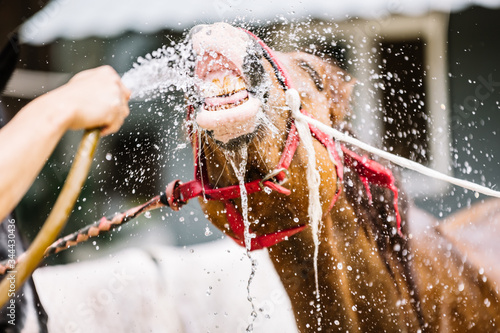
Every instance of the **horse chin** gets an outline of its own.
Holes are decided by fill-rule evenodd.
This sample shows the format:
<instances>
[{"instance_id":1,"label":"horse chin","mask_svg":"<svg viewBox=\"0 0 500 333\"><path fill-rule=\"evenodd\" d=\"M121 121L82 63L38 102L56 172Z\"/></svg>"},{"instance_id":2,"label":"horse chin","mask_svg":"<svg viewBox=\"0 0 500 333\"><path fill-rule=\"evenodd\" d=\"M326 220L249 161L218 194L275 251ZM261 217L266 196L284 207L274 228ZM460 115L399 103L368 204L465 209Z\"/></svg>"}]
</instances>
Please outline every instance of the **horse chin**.
<instances>
[{"instance_id":1,"label":"horse chin","mask_svg":"<svg viewBox=\"0 0 500 333\"><path fill-rule=\"evenodd\" d=\"M241 104L233 107L219 110L216 111L210 110L202 106L196 117L196 122L201 129L211 132L214 139L225 144L240 137L253 133L256 129L258 125L258 115L262 104L260 100L252 96L248 95Z\"/></svg>"},{"instance_id":2,"label":"horse chin","mask_svg":"<svg viewBox=\"0 0 500 333\"><path fill-rule=\"evenodd\" d=\"M230 141L224 142L220 141L214 138L212 132L207 132L208 135L213 138L218 147L219 147L224 150L229 151L236 151L240 150L243 146L247 145L254 140L255 137L257 136L258 130L254 131L254 132L239 136L235 138L228 140Z\"/></svg>"},{"instance_id":3,"label":"horse chin","mask_svg":"<svg viewBox=\"0 0 500 333\"><path fill-rule=\"evenodd\" d=\"M206 133L207 136L214 140L215 144L222 149L229 151L234 151L239 150L242 146L247 145L260 135L258 134L263 131L266 123L263 119L265 117L262 111L259 110L255 116L250 120L249 120L247 125L241 126L220 126L219 130L209 129L211 130L204 129L198 125L201 130Z\"/></svg>"}]
</instances>

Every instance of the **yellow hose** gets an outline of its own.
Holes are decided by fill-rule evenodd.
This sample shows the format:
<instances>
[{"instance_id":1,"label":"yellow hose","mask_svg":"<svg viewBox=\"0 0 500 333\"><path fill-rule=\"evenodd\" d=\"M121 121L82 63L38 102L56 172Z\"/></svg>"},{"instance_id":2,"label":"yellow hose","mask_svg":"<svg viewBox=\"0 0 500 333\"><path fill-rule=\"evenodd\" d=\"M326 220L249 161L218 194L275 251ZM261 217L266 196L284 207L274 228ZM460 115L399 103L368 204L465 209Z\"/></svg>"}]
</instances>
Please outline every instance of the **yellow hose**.
<instances>
[{"instance_id":1,"label":"yellow hose","mask_svg":"<svg viewBox=\"0 0 500 333\"><path fill-rule=\"evenodd\" d=\"M9 295L13 293L18 293L22 285L38 266L42 260L46 248L51 245L58 236L64 227L78 197L89 172L93 157L100 135L100 129L94 129L85 131L81 141L72 166L62 189L51 212L40 231L26 252L20 256L15 270L7 273L0 285L0 307L4 305L9 299Z\"/></svg>"}]
</instances>

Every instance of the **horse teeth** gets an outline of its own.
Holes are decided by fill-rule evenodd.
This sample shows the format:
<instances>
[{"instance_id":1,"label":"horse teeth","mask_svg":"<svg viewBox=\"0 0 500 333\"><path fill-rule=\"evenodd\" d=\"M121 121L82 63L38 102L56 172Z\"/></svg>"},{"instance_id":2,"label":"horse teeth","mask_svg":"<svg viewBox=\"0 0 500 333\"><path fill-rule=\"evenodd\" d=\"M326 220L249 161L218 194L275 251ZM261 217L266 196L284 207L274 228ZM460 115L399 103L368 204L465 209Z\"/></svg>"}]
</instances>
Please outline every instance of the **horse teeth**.
<instances>
[{"instance_id":1,"label":"horse teeth","mask_svg":"<svg viewBox=\"0 0 500 333\"><path fill-rule=\"evenodd\" d=\"M222 89L223 85L221 83L219 79L216 78L212 80L212 85L213 83L216 87L217 85L217 88Z\"/></svg>"},{"instance_id":2,"label":"horse teeth","mask_svg":"<svg viewBox=\"0 0 500 333\"><path fill-rule=\"evenodd\" d=\"M229 77L229 76L225 76L227 77L224 77L223 85L223 89L222 89L225 95L229 94L230 91L228 90L231 88L232 84L232 78Z\"/></svg>"},{"instance_id":3,"label":"horse teeth","mask_svg":"<svg viewBox=\"0 0 500 333\"><path fill-rule=\"evenodd\" d=\"M225 76L221 83L221 81L219 78L213 78L211 82L207 82L201 89L202 96L206 97L229 96L235 93L246 89L246 84L242 77L229 76Z\"/></svg>"},{"instance_id":4,"label":"horse teeth","mask_svg":"<svg viewBox=\"0 0 500 333\"><path fill-rule=\"evenodd\" d=\"M210 111L220 111L230 109L234 107L238 106L248 101L249 99L250 98L246 97L245 98L234 103L225 104L221 105L205 105L205 110Z\"/></svg>"},{"instance_id":5,"label":"horse teeth","mask_svg":"<svg viewBox=\"0 0 500 333\"><path fill-rule=\"evenodd\" d=\"M234 90L236 92L246 89L246 85L243 79L244 78L238 77L235 83Z\"/></svg>"}]
</instances>

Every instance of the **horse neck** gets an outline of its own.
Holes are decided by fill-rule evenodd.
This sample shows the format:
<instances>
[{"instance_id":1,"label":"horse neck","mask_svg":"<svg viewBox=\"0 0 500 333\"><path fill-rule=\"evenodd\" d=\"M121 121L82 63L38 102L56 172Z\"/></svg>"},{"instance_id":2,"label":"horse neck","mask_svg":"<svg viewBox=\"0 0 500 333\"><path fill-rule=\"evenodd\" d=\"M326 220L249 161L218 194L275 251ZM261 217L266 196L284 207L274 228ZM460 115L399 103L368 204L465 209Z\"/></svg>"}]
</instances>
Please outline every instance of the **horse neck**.
<instances>
[{"instance_id":1,"label":"horse neck","mask_svg":"<svg viewBox=\"0 0 500 333\"><path fill-rule=\"evenodd\" d=\"M298 326L301 331L329 330L333 327L351 331L406 331L409 327L419 327L409 302L400 302L411 298L395 261L387 261L376 244L371 228L363 227L345 192L338 199L331 212L323 217L319 235L318 279L320 294L318 300L315 295L314 240L311 227L270 248L269 254L292 303ZM260 202L280 202L283 207L277 213L274 205L257 206L249 213L250 221L260 220L265 229L259 231L269 232L295 225L294 219L298 217L300 221L308 221L307 210L307 188L304 184L307 153L300 145L290 169L291 178L287 184L293 194L285 198L274 193L268 194L258 192L248 198L249 207ZM274 168L278 162L286 137L252 142L248 147L248 160L246 174L246 182L261 177ZM227 156L208 136L201 146L207 158L206 166L211 186L221 187L238 184L238 180L230 163L226 160ZM323 207L327 206L335 191L334 165L329 164L321 167L321 188ZM216 203L202 203L211 221L220 227L225 223L216 212ZM331 162L322 148L317 148L317 157L323 164ZM234 164L239 165L239 157L236 153ZM376 311L372 310L379 304L383 305ZM363 318L358 317L363 312Z\"/></svg>"},{"instance_id":2,"label":"horse neck","mask_svg":"<svg viewBox=\"0 0 500 333\"><path fill-rule=\"evenodd\" d=\"M269 249L269 254L292 303L299 331L316 331L320 329L329 331L333 328L338 328L344 331L405 331L409 328L405 324L419 328L417 319L409 303L401 302L402 299L412 299L395 262L386 263L374 240L374 236L370 230L361 228L354 210L343 194L338 200L331 213L324 217L319 237L318 276L320 295L318 300L315 295L314 248L313 236L310 228L284 242L278 244ZM363 313L363 317L359 317L359 313Z\"/></svg>"}]
</instances>

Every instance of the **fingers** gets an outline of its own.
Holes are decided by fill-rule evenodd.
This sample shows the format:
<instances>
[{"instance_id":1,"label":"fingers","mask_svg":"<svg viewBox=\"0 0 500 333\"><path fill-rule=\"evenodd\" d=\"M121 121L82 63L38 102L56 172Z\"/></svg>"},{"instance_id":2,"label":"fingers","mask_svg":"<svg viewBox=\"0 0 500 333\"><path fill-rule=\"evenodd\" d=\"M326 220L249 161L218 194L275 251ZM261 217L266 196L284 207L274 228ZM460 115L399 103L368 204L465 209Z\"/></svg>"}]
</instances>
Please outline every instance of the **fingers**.
<instances>
[{"instance_id":1,"label":"fingers","mask_svg":"<svg viewBox=\"0 0 500 333\"><path fill-rule=\"evenodd\" d=\"M74 116L69 128L76 130L86 128L94 128L99 127L103 128L102 135L107 135L117 132L130 112L128 105L131 96L131 92L123 83L117 72L111 66L102 66L97 68L84 71L77 74L70 80L68 86L70 99L73 103Z\"/></svg>"},{"instance_id":2,"label":"fingers","mask_svg":"<svg viewBox=\"0 0 500 333\"><path fill-rule=\"evenodd\" d=\"M110 115L110 119L106 123L101 132L101 135L104 136L115 133L120 129L123 124L126 117L130 114L130 110L128 105L128 101L130 97L130 91L128 89L121 91L121 97L113 111L109 111Z\"/></svg>"},{"instance_id":3,"label":"fingers","mask_svg":"<svg viewBox=\"0 0 500 333\"><path fill-rule=\"evenodd\" d=\"M126 117L130 114L130 110L128 105L132 92L122 83L121 79L114 69L109 66L103 66L103 71L112 71L116 79L116 83L118 87L120 96L120 103L116 110L116 114L115 118L112 123L103 128L102 133L103 136L115 133L120 129L123 124Z\"/></svg>"},{"instance_id":4,"label":"fingers","mask_svg":"<svg viewBox=\"0 0 500 333\"><path fill-rule=\"evenodd\" d=\"M115 133L120 129L123 124L124 120L120 120L122 121L116 121L112 123L114 124L104 127L101 131L101 136L106 136Z\"/></svg>"},{"instance_id":5,"label":"fingers","mask_svg":"<svg viewBox=\"0 0 500 333\"><path fill-rule=\"evenodd\" d=\"M120 79L119 82L120 87L125 99L126 99L127 103L130 99L132 94L131 90L126 87Z\"/></svg>"},{"instance_id":6,"label":"fingers","mask_svg":"<svg viewBox=\"0 0 500 333\"><path fill-rule=\"evenodd\" d=\"M126 117L130 114L130 110L128 104L128 100L129 102L131 96L131 92L122 82L120 78L118 81L118 85L120 89L121 95L121 103L117 109L117 113L115 121L110 125L103 129L102 134L103 136L117 132L123 124Z\"/></svg>"}]
</instances>

